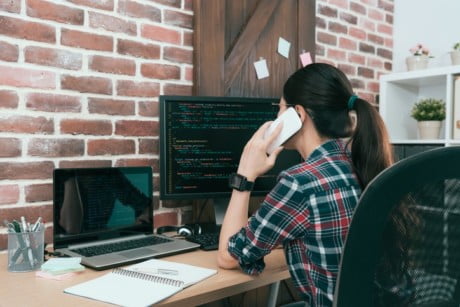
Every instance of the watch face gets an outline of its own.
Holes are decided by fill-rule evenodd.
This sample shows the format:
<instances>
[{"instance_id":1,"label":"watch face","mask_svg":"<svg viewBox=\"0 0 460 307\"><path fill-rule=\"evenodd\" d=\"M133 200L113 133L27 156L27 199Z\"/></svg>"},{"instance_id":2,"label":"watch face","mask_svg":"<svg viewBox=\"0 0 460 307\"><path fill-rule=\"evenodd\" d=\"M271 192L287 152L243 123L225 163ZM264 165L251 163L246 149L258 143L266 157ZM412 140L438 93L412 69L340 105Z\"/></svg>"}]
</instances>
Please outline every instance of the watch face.
<instances>
[{"instance_id":1,"label":"watch face","mask_svg":"<svg viewBox=\"0 0 460 307\"><path fill-rule=\"evenodd\" d=\"M242 182L244 178L242 176L235 173L232 173L229 178L229 185L231 188L238 189L236 190L242 191Z\"/></svg>"}]
</instances>

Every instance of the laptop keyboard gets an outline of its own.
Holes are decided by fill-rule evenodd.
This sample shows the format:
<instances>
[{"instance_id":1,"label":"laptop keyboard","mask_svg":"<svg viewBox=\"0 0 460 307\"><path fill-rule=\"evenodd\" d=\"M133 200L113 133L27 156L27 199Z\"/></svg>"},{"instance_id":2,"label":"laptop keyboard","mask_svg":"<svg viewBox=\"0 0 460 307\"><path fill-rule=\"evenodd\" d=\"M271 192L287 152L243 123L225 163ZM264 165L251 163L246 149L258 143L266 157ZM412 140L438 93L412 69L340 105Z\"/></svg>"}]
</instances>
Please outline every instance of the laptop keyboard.
<instances>
[{"instance_id":1,"label":"laptop keyboard","mask_svg":"<svg viewBox=\"0 0 460 307\"><path fill-rule=\"evenodd\" d=\"M163 237L152 236L133 240L129 240L101 245L81 248L72 249L71 251L78 253L86 257L94 256L116 252L138 248L153 245L164 243L172 241L172 240Z\"/></svg>"},{"instance_id":2,"label":"laptop keyboard","mask_svg":"<svg viewBox=\"0 0 460 307\"><path fill-rule=\"evenodd\" d=\"M195 234L188 236L185 237L186 240L195 243L200 244L200 248L203 250L214 250L218 249L219 239L220 232L207 232L205 233L199 234Z\"/></svg>"}]
</instances>

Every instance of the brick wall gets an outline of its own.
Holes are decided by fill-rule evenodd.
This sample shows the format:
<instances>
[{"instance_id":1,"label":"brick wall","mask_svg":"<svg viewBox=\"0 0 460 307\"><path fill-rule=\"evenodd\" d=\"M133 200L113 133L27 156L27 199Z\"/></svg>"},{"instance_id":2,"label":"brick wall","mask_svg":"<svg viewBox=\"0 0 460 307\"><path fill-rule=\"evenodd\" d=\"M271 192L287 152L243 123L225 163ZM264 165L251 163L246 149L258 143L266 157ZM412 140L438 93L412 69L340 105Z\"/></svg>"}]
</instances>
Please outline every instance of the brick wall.
<instances>
[{"instance_id":1,"label":"brick wall","mask_svg":"<svg viewBox=\"0 0 460 307\"><path fill-rule=\"evenodd\" d=\"M379 78L381 74L388 73L392 70L393 30L393 11L394 7L393 0L317 0L316 61L331 63L344 71L351 80L356 93L372 103L376 102L376 96L379 91Z\"/></svg>"},{"instance_id":2,"label":"brick wall","mask_svg":"<svg viewBox=\"0 0 460 307\"><path fill-rule=\"evenodd\" d=\"M46 242L52 242L52 170L57 167L151 165L154 170L156 226L181 223L189 217L191 208L158 201L158 95L163 94L191 95L193 67L192 56L193 19L192 0L69 0L65 1L21 0L0 1L0 218L14 219L24 215L29 221L41 216L47 221ZM373 101L378 89L378 76L391 70L393 1L387 0L317 0L317 61L336 64L349 75L358 94ZM6 248L6 229L0 226L0 250Z\"/></svg>"}]
</instances>

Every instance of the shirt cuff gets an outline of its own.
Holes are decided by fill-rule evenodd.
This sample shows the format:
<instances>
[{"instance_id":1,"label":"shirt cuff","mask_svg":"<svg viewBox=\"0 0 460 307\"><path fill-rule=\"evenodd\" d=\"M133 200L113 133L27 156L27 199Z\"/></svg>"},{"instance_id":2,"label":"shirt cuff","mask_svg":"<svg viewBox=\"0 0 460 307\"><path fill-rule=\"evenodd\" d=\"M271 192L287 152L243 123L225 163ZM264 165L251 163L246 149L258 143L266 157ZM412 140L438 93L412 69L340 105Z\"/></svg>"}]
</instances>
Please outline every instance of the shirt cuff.
<instances>
[{"instance_id":1,"label":"shirt cuff","mask_svg":"<svg viewBox=\"0 0 460 307\"><path fill-rule=\"evenodd\" d=\"M242 228L238 233L229 238L228 248L229 254L237 260L242 270L246 273L252 275L256 275L262 272L265 267L264 257L260 254L260 250L247 238L246 228Z\"/></svg>"}]
</instances>

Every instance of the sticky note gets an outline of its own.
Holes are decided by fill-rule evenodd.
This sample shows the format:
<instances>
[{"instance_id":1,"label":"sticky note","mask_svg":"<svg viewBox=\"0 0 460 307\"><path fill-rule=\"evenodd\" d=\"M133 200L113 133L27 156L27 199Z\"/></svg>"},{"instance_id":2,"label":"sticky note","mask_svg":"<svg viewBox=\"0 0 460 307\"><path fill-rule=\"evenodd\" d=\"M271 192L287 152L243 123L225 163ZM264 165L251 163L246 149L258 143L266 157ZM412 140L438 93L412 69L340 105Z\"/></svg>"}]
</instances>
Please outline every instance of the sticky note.
<instances>
[{"instance_id":1,"label":"sticky note","mask_svg":"<svg viewBox=\"0 0 460 307\"><path fill-rule=\"evenodd\" d=\"M278 53L285 57L285 58L289 58L289 52L291 43L283 38L281 37L280 36L278 43Z\"/></svg>"},{"instance_id":2,"label":"sticky note","mask_svg":"<svg viewBox=\"0 0 460 307\"><path fill-rule=\"evenodd\" d=\"M302 65L302 67L304 67L312 63L312 61L311 56L309 52L302 52L304 53L300 54L300 58Z\"/></svg>"},{"instance_id":3,"label":"sticky note","mask_svg":"<svg viewBox=\"0 0 460 307\"><path fill-rule=\"evenodd\" d=\"M268 67L265 59L261 59L261 60L254 62L254 66L256 71L257 77L258 79L262 79L268 77L269 75Z\"/></svg>"}]
</instances>

